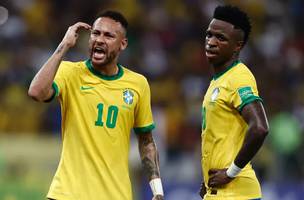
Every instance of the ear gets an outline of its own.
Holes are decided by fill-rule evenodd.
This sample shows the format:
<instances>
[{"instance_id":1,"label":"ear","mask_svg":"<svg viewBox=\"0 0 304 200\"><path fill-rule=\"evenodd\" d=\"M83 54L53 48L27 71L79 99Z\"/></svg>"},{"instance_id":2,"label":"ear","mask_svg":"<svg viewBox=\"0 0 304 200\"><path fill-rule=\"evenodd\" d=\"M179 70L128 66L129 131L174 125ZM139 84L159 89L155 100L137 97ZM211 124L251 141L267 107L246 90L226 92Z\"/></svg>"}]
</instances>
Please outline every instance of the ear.
<instances>
[{"instance_id":1,"label":"ear","mask_svg":"<svg viewBox=\"0 0 304 200\"><path fill-rule=\"evenodd\" d=\"M240 52L244 45L244 41L239 40L238 42L237 40L236 46L234 52Z\"/></svg>"},{"instance_id":2,"label":"ear","mask_svg":"<svg viewBox=\"0 0 304 200\"><path fill-rule=\"evenodd\" d=\"M126 37L122 39L120 49L121 50L127 49L126 48L128 44L128 39Z\"/></svg>"},{"instance_id":3,"label":"ear","mask_svg":"<svg viewBox=\"0 0 304 200\"><path fill-rule=\"evenodd\" d=\"M244 46L244 32L240 29L233 29L235 30L234 33L234 37L236 44L234 51L235 52L240 52L241 50Z\"/></svg>"}]
</instances>

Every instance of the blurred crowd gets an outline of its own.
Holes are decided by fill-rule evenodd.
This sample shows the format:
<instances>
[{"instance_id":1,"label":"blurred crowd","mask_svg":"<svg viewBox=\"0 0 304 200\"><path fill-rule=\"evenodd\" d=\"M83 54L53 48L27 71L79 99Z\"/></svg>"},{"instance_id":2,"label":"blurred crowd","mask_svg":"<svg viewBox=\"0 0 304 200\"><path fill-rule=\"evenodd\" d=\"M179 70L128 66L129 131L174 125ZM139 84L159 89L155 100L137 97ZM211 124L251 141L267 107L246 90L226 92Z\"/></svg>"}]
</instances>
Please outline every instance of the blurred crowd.
<instances>
[{"instance_id":1,"label":"blurred crowd","mask_svg":"<svg viewBox=\"0 0 304 200\"><path fill-rule=\"evenodd\" d=\"M211 78L212 72L207 63L204 54L204 46L205 32L215 7L219 4L225 2L237 5L248 12L252 20L253 28L249 42L241 54L241 60L249 66L256 78L260 95L263 100L270 123L271 131L263 148L254 161L254 165L262 181L304 180L304 89L304 0L244 0L240 1L190 0L106 0L102 1L96 0L87 1L75 0L1 0L0 11L0 134L48 134L60 137L60 108L58 102L54 101L48 104L36 103L27 96L27 90L34 75L56 48L69 26L79 21L92 24L97 13L105 9L113 9L121 11L129 21L129 30L128 34L129 46L122 54L120 60L121 64L146 76L151 86L153 111L157 127L155 132L161 153L162 163L167 178L189 180L200 178L200 160L201 106L204 94ZM74 61L86 59L88 55L87 39L89 33L83 32L76 47L67 54L66 59ZM169 171L174 168L180 172L179 177ZM9 12L7 20L5 18L5 9Z\"/></svg>"}]
</instances>

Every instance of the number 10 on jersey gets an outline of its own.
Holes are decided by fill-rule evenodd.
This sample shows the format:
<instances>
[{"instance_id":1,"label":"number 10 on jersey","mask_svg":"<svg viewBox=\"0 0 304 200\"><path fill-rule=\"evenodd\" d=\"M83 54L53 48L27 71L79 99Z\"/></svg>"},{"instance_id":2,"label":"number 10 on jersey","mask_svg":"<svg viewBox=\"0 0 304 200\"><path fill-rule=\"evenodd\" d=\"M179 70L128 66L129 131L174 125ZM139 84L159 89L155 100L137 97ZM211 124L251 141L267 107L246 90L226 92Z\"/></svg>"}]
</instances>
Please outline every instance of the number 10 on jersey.
<instances>
[{"instance_id":1,"label":"number 10 on jersey","mask_svg":"<svg viewBox=\"0 0 304 200\"><path fill-rule=\"evenodd\" d=\"M118 107L113 105L112 105L108 107L108 109L106 121L106 127L111 128L115 128L117 120L118 112ZM104 105L101 103L100 102L97 106L98 112L97 120L95 121L95 125L98 126L104 126L104 123L102 118L104 113Z\"/></svg>"}]
</instances>

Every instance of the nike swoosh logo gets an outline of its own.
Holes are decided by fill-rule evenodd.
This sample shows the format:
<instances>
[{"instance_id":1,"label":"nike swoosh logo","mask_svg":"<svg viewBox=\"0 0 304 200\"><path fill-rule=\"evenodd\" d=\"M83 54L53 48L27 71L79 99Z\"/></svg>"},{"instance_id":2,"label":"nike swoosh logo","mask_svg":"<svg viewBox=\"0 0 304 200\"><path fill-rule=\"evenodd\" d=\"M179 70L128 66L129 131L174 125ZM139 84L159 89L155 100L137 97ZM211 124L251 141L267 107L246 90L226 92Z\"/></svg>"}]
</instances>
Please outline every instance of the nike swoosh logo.
<instances>
[{"instance_id":1,"label":"nike swoosh logo","mask_svg":"<svg viewBox=\"0 0 304 200\"><path fill-rule=\"evenodd\" d=\"M93 89L95 87L89 86L82 86L81 85L80 90L84 90Z\"/></svg>"}]
</instances>

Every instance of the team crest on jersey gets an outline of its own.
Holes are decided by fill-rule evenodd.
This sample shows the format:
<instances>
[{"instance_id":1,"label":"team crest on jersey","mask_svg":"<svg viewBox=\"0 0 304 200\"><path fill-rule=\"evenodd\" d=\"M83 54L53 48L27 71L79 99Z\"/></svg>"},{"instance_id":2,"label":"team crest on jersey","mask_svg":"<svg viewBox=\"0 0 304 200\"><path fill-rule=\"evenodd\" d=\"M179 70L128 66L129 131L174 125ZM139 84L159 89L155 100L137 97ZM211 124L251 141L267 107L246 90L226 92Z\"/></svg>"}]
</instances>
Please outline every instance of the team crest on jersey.
<instances>
[{"instance_id":1,"label":"team crest on jersey","mask_svg":"<svg viewBox=\"0 0 304 200\"><path fill-rule=\"evenodd\" d=\"M129 89L125 89L123 92L123 99L126 104L131 105L133 103L134 93Z\"/></svg>"},{"instance_id":2,"label":"team crest on jersey","mask_svg":"<svg viewBox=\"0 0 304 200\"><path fill-rule=\"evenodd\" d=\"M215 88L212 93L211 97L211 101L214 102L217 98L219 94L220 91L219 88Z\"/></svg>"}]
</instances>

